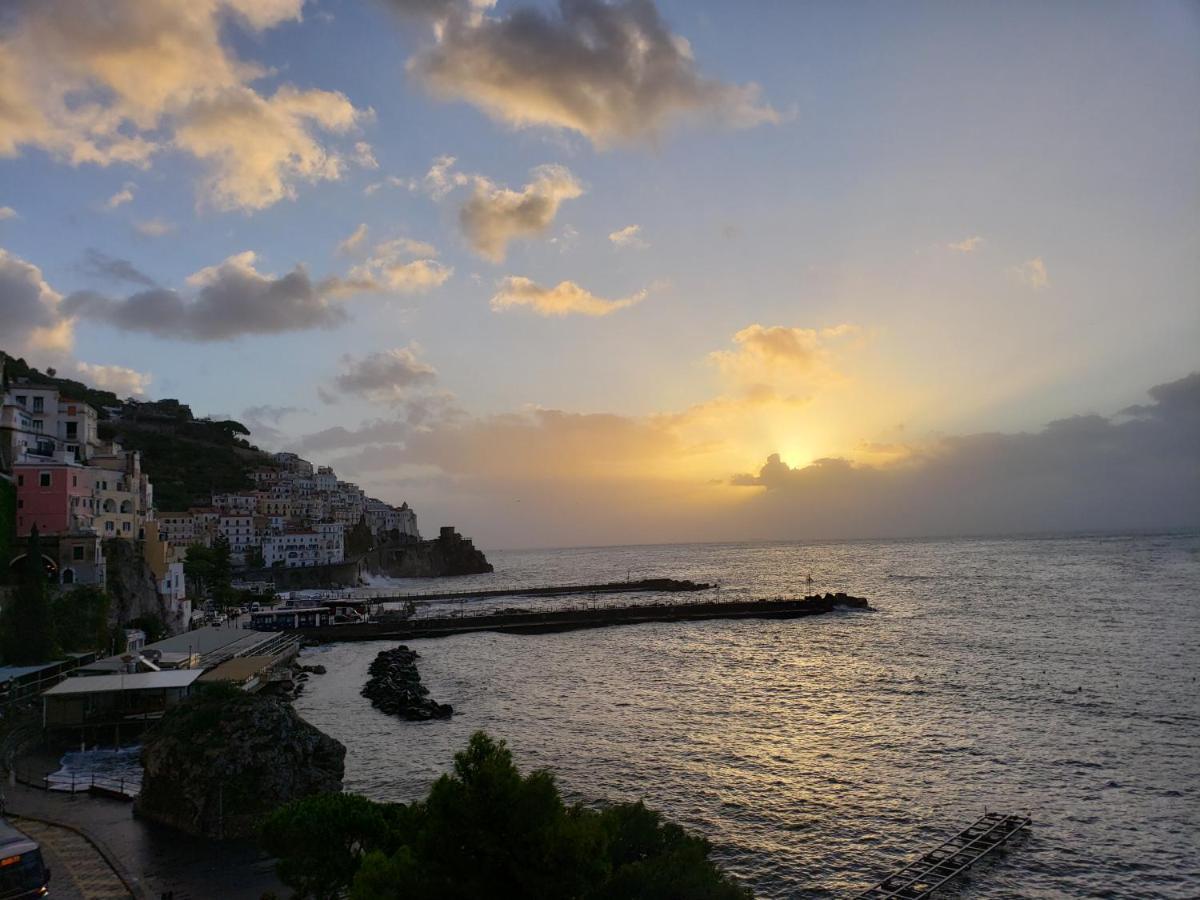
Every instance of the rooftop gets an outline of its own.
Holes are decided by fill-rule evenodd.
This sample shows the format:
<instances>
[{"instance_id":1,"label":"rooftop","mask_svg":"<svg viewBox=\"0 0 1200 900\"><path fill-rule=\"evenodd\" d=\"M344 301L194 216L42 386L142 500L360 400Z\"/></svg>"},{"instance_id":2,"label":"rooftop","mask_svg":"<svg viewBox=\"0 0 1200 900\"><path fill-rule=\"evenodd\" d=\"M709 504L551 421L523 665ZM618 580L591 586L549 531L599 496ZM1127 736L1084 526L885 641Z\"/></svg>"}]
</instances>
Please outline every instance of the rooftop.
<instances>
[{"instance_id":1,"label":"rooftop","mask_svg":"<svg viewBox=\"0 0 1200 900\"><path fill-rule=\"evenodd\" d=\"M109 675L85 676L69 678L46 691L42 696L57 696L157 689L189 687L201 674L200 670L188 669L141 673Z\"/></svg>"}]
</instances>

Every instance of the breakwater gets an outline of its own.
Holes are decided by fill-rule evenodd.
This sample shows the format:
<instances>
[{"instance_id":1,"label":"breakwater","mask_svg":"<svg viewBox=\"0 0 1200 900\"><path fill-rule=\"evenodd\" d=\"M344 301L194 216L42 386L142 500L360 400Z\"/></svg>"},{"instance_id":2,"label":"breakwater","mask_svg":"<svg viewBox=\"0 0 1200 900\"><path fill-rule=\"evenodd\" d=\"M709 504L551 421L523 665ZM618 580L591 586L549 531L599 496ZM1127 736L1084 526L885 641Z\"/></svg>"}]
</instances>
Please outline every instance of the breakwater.
<instances>
[{"instance_id":1,"label":"breakwater","mask_svg":"<svg viewBox=\"0 0 1200 900\"><path fill-rule=\"evenodd\" d=\"M552 633L582 629L661 622L756 618L771 619L797 618L828 613L839 607L871 609L867 600L842 593L828 593L801 598L745 601L707 601L639 604L620 607L575 607L550 610L504 611L486 614L415 618L404 620L298 629L296 633L315 643L395 639L410 640L484 631L520 634Z\"/></svg>"},{"instance_id":2,"label":"breakwater","mask_svg":"<svg viewBox=\"0 0 1200 900\"><path fill-rule=\"evenodd\" d=\"M429 691L422 684L416 665L417 653L404 646L400 646L379 653L368 669L370 677L361 694L370 700L373 706L383 712L394 715L409 721L421 721L437 718L449 718L453 711L451 705L439 703L428 697Z\"/></svg>"},{"instance_id":3,"label":"breakwater","mask_svg":"<svg viewBox=\"0 0 1200 900\"><path fill-rule=\"evenodd\" d=\"M371 593L371 598L382 603L401 603L411 601L494 598L498 597L561 596L647 592L662 593L682 593L702 591L712 588L712 584L685 579L661 578L650 578L630 581L567 585L443 592L431 592L416 594L399 594Z\"/></svg>"}]
</instances>

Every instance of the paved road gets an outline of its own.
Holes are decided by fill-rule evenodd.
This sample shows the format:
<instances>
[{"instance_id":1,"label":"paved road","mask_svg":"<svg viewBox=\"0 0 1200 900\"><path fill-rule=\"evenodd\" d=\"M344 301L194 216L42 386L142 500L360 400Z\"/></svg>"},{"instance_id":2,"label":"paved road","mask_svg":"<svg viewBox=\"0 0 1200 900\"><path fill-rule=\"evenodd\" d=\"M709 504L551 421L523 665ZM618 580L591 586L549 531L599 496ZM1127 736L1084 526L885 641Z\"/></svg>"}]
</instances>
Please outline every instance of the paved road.
<instances>
[{"instance_id":1,"label":"paved road","mask_svg":"<svg viewBox=\"0 0 1200 900\"><path fill-rule=\"evenodd\" d=\"M284 897L288 892L275 875L273 862L247 842L214 842L188 836L134 817L130 803L87 795L40 791L19 784L7 786L8 806L14 821L20 813L77 827L99 840L137 891L146 897L157 898L165 892L174 892L175 900L257 900L268 890ZM52 896L71 898L129 897L127 892L109 895L87 891L80 895L66 892L74 885L63 876L72 862L65 849L62 863L48 862L53 871Z\"/></svg>"},{"instance_id":2,"label":"paved road","mask_svg":"<svg viewBox=\"0 0 1200 900\"><path fill-rule=\"evenodd\" d=\"M51 868L51 895L62 900L130 900L132 895L95 846L80 834L68 829L10 815L11 824L40 843L46 863Z\"/></svg>"}]
</instances>

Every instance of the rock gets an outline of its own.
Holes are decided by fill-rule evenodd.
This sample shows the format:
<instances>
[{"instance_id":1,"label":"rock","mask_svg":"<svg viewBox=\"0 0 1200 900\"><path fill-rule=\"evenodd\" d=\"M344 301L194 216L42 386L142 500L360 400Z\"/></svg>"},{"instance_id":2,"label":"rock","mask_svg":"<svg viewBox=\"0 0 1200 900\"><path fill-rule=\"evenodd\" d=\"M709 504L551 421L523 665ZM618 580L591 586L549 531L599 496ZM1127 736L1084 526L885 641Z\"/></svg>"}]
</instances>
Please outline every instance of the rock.
<instances>
[{"instance_id":1,"label":"rock","mask_svg":"<svg viewBox=\"0 0 1200 900\"><path fill-rule=\"evenodd\" d=\"M144 772L142 790L136 802L137 814L189 833L214 838L254 837L262 819L281 804L309 795L341 791L346 749L341 743L304 721L289 705L271 697L247 694L235 688L209 687L170 711L144 735L142 757Z\"/></svg>"},{"instance_id":2,"label":"rock","mask_svg":"<svg viewBox=\"0 0 1200 900\"><path fill-rule=\"evenodd\" d=\"M442 527L439 537L435 540L421 541L404 540L381 544L362 557L362 569L368 573L395 577L429 577L489 573L494 569L482 552L475 548L472 541L463 537L452 527Z\"/></svg>"},{"instance_id":3,"label":"rock","mask_svg":"<svg viewBox=\"0 0 1200 900\"><path fill-rule=\"evenodd\" d=\"M319 675L324 675L327 671L323 665L302 665L299 667L302 672Z\"/></svg>"},{"instance_id":4,"label":"rock","mask_svg":"<svg viewBox=\"0 0 1200 900\"><path fill-rule=\"evenodd\" d=\"M453 712L451 705L438 703L428 697L428 689L421 684L416 665L417 653L402 645L390 650L380 652L369 668L370 678L361 693L371 701L373 706L383 712L399 716L409 721L449 718Z\"/></svg>"}]
</instances>

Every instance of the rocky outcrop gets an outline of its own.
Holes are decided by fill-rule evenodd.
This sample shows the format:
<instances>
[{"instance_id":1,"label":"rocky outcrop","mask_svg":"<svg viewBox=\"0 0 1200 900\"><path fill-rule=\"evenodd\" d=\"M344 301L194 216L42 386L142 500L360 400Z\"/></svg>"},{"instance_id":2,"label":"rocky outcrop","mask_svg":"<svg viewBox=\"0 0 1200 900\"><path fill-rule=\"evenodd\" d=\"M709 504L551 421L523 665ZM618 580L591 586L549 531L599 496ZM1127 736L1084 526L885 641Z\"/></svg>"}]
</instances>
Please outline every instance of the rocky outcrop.
<instances>
[{"instance_id":1,"label":"rocky outcrop","mask_svg":"<svg viewBox=\"0 0 1200 900\"><path fill-rule=\"evenodd\" d=\"M386 713L399 716L409 721L421 721L431 719L449 718L453 711L451 705L438 703L428 697L428 689L422 685L416 666L417 653L402 645L394 649L380 652L369 668L370 678L361 693L371 701L374 707Z\"/></svg>"},{"instance_id":2,"label":"rocky outcrop","mask_svg":"<svg viewBox=\"0 0 1200 900\"><path fill-rule=\"evenodd\" d=\"M106 572L106 590L113 600L109 613L110 625L122 625L140 617L156 617L169 624L169 613L158 591L157 581L146 560L140 543L119 538L111 538L103 541Z\"/></svg>"},{"instance_id":3,"label":"rocky outcrop","mask_svg":"<svg viewBox=\"0 0 1200 900\"><path fill-rule=\"evenodd\" d=\"M459 534L452 526L444 526L436 540L389 543L378 546L363 557L361 567L367 573L392 577L431 577L489 573L494 570L483 553L474 547L473 542Z\"/></svg>"},{"instance_id":4,"label":"rocky outcrop","mask_svg":"<svg viewBox=\"0 0 1200 900\"><path fill-rule=\"evenodd\" d=\"M287 704L269 697L247 694L235 688L211 686L171 710L144 735L142 757L144 776L136 807L139 815L196 835L218 838L251 837L264 817L285 802L315 794L341 791L346 749L341 743L307 723Z\"/></svg>"}]
</instances>

